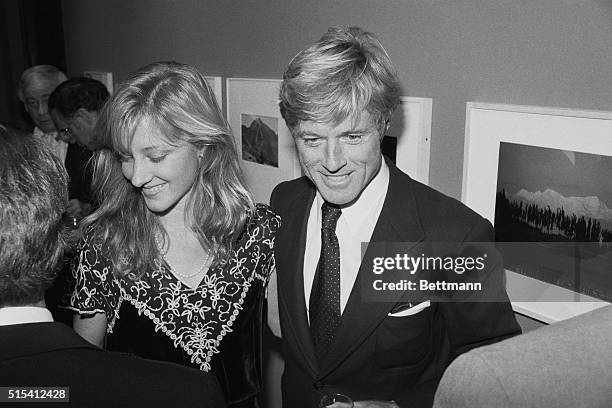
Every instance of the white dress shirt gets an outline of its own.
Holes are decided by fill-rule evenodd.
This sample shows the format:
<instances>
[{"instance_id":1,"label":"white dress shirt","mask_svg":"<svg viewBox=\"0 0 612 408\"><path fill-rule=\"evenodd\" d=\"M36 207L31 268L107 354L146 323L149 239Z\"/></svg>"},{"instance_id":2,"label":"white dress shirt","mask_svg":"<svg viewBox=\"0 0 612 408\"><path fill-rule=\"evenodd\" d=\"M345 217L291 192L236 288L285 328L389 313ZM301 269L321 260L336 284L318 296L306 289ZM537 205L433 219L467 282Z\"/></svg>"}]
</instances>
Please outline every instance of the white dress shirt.
<instances>
[{"instance_id":1,"label":"white dress shirt","mask_svg":"<svg viewBox=\"0 0 612 408\"><path fill-rule=\"evenodd\" d=\"M32 135L35 139L39 140L49 148L51 149L56 156L60 159L62 163L65 163L66 155L67 155L68 143L61 140L57 139L57 132L45 133L39 128L35 127L33 131Z\"/></svg>"},{"instance_id":2,"label":"white dress shirt","mask_svg":"<svg viewBox=\"0 0 612 408\"><path fill-rule=\"evenodd\" d=\"M27 306L19 306L17 307L6 307L0 308L0 326L14 325L16 324L33 323L52 322L54 321L52 315L49 310L43 307Z\"/></svg>"},{"instance_id":3,"label":"white dress shirt","mask_svg":"<svg viewBox=\"0 0 612 408\"><path fill-rule=\"evenodd\" d=\"M379 171L362 193L356 202L350 206L342 209L342 213L336 227L336 234L339 242L340 256L340 302L341 314L344 310L358 273L362 257L362 242L369 242L381 212L388 189L389 179L389 170L384 160ZM321 208L324 200L318 191L310 211L307 227L307 232L304 259L304 289L307 313L309 308L309 300L318 262L320 257L321 243Z\"/></svg>"}]
</instances>

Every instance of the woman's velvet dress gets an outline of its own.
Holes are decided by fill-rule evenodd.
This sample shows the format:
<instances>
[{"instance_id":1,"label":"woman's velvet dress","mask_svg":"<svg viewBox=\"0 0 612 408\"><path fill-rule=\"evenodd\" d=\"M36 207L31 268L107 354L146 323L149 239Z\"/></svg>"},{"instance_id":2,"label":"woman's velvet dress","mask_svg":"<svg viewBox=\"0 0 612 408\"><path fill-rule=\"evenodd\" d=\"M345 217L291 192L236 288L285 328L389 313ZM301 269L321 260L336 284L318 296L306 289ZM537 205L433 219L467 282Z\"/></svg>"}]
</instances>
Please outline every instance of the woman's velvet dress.
<instances>
[{"instance_id":1,"label":"woman's velvet dress","mask_svg":"<svg viewBox=\"0 0 612 408\"><path fill-rule=\"evenodd\" d=\"M108 321L106 345L107 350L130 352L146 358L175 362L215 374L225 392L228 404L233 407L259 407L257 396L262 384L261 353L263 308L266 284L274 268L273 246L275 231L280 227L280 220L265 205L257 205L234 247L228 263L212 265L196 289L191 289L176 278L162 259L155 259L155 268L135 281L133 276L119 277L114 274L112 264L104 254L101 245L96 243L94 234L86 235L79 246L78 262L73 270L74 287L71 293L68 307L83 315L105 313Z\"/></svg>"}]
</instances>

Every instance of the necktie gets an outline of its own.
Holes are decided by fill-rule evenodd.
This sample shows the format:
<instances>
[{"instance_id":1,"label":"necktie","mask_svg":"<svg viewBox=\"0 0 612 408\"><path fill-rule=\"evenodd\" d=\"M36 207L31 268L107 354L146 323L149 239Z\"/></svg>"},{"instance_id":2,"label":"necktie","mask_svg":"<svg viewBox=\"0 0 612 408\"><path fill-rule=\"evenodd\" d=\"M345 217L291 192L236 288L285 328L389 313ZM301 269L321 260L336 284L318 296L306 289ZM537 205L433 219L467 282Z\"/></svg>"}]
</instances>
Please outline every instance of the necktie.
<instances>
[{"instance_id":1,"label":"necktie","mask_svg":"<svg viewBox=\"0 0 612 408\"><path fill-rule=\"evenodd\" d=\"M342 211L326 202L322 206L321 251L309 301L310 329L315 351L319 360L325 355L333 339L340 322L340 264L339 243L335 232L337 223Z\"/></svg>"}]
</instances>

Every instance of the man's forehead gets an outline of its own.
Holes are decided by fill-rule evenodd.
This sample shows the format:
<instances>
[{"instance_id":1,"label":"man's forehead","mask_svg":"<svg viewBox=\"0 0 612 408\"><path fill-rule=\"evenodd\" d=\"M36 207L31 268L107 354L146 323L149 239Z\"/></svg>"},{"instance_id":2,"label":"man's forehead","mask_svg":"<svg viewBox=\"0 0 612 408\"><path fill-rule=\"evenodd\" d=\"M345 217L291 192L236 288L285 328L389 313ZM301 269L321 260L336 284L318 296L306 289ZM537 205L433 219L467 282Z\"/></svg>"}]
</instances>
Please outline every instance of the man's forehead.
<instances>
[{"instance_id":1,"label":"man's forehead","mask_svg":"<svg viewBox=\"0 0 612 408\"><path fill-rule=\"evenodd\" d=\"M30 80L25 86L23 90L25 97L38 97L51 94L55 88L61 83L56 80L52 80L41 78L36 78Z\"/></svg>"},{"instance_id":2,"label":"man's forehead","mask_svg":"<svg viewBox=\"0 0 612 408\"><path fill-rule=\"evenodd\" d=\"M342 120L334 120L332 119L324 121L309 120L307 121L301 121L296 128L296 134L306 134L310 133L317 134L325 134L330 132L337 133L341 133L353 131L369 131L377 128L377 124L373 116L367 110L350 116Z\"/></svg>"}]
</instances>

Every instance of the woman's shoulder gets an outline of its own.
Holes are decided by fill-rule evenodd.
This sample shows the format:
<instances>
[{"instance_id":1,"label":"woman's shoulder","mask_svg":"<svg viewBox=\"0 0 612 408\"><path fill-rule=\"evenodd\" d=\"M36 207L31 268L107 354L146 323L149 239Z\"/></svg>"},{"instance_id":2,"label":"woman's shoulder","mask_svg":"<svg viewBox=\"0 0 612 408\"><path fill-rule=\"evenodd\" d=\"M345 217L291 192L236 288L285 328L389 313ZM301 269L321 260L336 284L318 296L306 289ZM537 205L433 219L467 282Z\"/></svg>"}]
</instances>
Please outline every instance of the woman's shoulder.
<instances>
[{"instance_id":1,"label":"woman's shoulder","mask_svg":"<svg viewBox=\"0 0 612 408\"><path fill-rule=\"evenodd\" d=\"M100 264L110 264L109 259L103 248L104 248L104 241L102 236L98 233L94 227L89 226L82 234L77 244L76 251L80 256L81 262L86 261L89 265Z\"/></svg>"},{"instance_id":2,"label":"woman's shoulder","mask_svg":"<svg viewBox=\"0 0 612 408\"><path fill-rule=\"evenodd\" d=\"M280 216L273 212L269 206L261 203L257 203L251 213L248 221L248 225L257 227L263 225L269 226L274 232L280 227Z\"/></svg>"},{"instance_id":3,"label":"woman's shoulder","mask_svg":"<svg viewBox=\"0 0 612 408\"><path fill-rule=\"evenodd\" d=\"M256 204L255 207L251 211L244 227L242 237L247 239L247 241L258 240L264 240L273 238L280 227L280 217L272 211L268 205L262 204Z\"/></svg>"}]
</instances>

